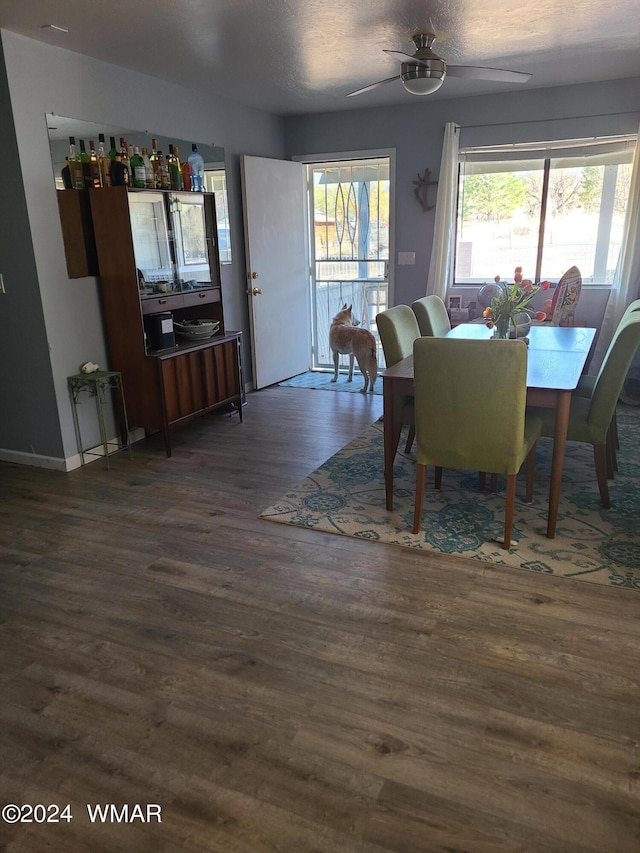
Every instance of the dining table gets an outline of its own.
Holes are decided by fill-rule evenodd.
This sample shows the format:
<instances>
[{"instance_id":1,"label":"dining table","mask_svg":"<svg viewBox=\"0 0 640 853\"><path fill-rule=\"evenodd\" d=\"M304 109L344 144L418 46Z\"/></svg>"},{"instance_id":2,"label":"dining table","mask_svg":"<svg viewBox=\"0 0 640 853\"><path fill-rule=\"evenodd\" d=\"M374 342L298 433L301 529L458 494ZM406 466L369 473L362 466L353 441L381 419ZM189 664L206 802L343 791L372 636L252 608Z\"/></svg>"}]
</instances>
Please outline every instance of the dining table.
<instances>
[{"instance_id":1,"label":"dining table","mask_svg":"<svg viewBox=\"0 0 640 853\"><path fill-rule=\"evenodd\" d=\"M596 329L585 327L564 327L541 324L532 325L527 336L528 349L527 368L527 405L555 408L555 417L547 528L547 538L555 538L572 392L576 387L583 372L596 335ZM403 407L393 407L396 396L409 397L414 396L414 375L413 354L384 370L383 379L384 477L387 510L393 510L393 462L398 446L402 424L396 417ZM445 337L457 339L491 340L495 331L483 323L461 323L450 330Z\"/></svg>"}]
</instances>

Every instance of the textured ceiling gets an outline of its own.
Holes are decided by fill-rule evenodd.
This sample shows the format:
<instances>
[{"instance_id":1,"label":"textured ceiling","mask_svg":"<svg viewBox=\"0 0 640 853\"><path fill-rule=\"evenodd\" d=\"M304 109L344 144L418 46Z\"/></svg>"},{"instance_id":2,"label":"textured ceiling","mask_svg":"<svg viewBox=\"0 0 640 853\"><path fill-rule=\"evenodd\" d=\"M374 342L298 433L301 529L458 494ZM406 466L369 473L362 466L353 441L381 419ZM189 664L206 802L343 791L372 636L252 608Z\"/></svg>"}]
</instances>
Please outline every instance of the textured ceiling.
<instances>
[{"instance_id":1,"label":"textured ceiling","mask_svg":"<svg viewBox=\"0 0 640 853\"><path fill-rule=\"evenodd\" d=\"M383 48L413 53L412 33L432 30L438 37L433 49L448 62L459 65L484 65L530 72L534 75L522 89L640 76L640 0L615 0L607 5L600 0L540 0L527 4L507 0L328 0L110 0L106 4L77 0L0 0L0 28L83 54L279 114L309 113L410 102L417 97L407 94L398 80L351 99L345 93L399 73L399 62L383 53ZM449 77L432 99L519 90L520 86ZM47 23L69 28L68 33L42 28Z\"/></svg>"}]
</instances>

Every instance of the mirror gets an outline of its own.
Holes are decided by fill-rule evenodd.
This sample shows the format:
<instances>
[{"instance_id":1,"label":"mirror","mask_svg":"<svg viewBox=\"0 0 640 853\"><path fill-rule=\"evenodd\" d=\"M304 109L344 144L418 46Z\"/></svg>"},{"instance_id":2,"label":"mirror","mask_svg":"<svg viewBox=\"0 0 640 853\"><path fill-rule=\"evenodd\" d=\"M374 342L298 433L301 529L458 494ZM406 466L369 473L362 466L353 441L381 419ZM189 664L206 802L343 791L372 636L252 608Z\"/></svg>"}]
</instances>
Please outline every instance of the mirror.
<instances>
[{"instance_id":1,"label":"mirror","mask_svg":"<svg viewBox=\"0 0 640 853\"><path fill-rule=\"evenodd\" d=\"M56 188L63 189L62 172L69 150L69 137L74 136L79 146L79 140L84 140L88 152L89 141L93 140L97 150L99 133L104 134L107 149L110 148L110 137L114 137L118 146L121 137L131 144L140 148L145 147L150 151L152 138L157 140L157 147L166 157L170 143L178 147L182 161L191 153L191 141L167 138L155 133L99 124L47 113L46 118L49 137L52 163ZM221 263L231 263L231 248L224 148L197 142L198 150L205 162L205 190L215 194L219 254Z\"/></svg>"}]
</instances>

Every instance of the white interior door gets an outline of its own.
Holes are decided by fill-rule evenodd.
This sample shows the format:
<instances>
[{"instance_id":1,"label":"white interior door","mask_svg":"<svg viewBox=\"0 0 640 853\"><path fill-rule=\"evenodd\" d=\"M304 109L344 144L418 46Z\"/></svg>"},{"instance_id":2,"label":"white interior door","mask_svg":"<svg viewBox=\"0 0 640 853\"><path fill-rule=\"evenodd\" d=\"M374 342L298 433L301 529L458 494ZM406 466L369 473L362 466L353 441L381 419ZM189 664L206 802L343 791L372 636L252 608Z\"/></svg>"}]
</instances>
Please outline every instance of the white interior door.
<instances>
[{"instance_id":1,"label":"white interior door","mask_svg":"<svg viewBox=\"0 0 640 853\"><path fill-rule=\"evenodd\" d=\"M262 388L308 370L310 361L309 299L310 278L305 208L305 169L301 163L246 156L241 157L248 292L253 364L254 388Z\"/></svg>"}]
</instances>

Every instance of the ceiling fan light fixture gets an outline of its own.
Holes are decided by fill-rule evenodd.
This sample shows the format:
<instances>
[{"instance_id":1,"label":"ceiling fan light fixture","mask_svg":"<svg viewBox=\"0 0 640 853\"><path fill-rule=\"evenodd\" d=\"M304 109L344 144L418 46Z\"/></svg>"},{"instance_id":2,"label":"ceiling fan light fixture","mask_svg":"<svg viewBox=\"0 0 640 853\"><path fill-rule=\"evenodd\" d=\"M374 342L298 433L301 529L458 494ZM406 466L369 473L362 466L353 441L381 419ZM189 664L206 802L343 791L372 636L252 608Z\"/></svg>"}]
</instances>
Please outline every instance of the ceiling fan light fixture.
<instances>
[{"instance_id":1,"label":"ceiling fan light fixture","mask_svg":"<svg viewBox=\"0 0 640 853\"><path fill-rule=\"evenodd\" d=\"M443 60L432 61L427 64L402 63L401 72L401 78L404 88L410 93L416 95L426 95L431 94L438 90L444 81L446 74L446 66Z\"/></svg>"}]
</instances>

